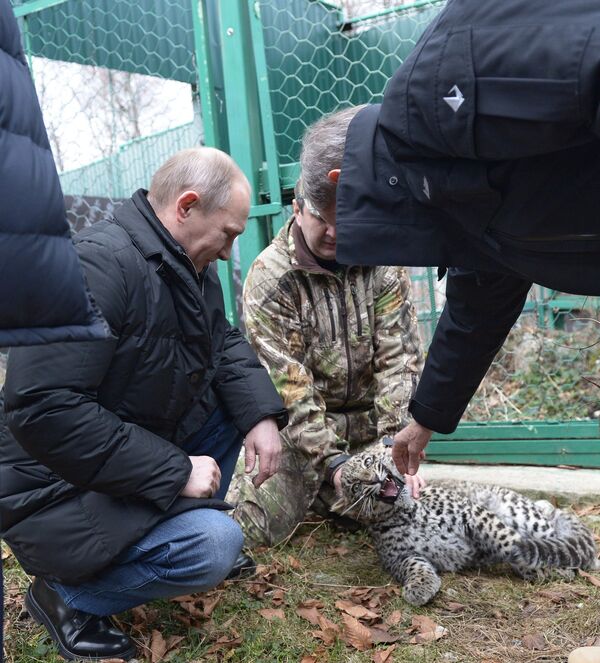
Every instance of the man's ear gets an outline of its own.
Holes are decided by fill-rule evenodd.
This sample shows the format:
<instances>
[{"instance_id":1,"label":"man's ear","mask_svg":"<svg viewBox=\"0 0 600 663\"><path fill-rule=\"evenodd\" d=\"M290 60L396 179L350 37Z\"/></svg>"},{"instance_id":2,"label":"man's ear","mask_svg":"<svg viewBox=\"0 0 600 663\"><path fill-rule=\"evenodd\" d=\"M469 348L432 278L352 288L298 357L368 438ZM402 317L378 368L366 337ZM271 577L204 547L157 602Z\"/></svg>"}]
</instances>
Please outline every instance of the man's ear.
<instances>
[{"instance_id":1,"label":"man's ear","mask_svg":"<svg viewBox=\"0 0 600 663\"><path fill-rule=\"evenodd\" d=\"M296 218L297 219L301 213L301 211L296 199L294 198L292 202L293 213Z\"/></svg>"},{"instance_id":2,"label":"man's ear","mask_svg":"<svg viewBox=\"0 0 600 663\"><path fill-rule=\"evenodd\" d=\"M199 199L199 195L194 191L188 190L179 195L176 201L176 213L178 222L182 222L189 216L190 210L197 202Z\"/></svg>"},{"instance_id":3,"label":"man's ear","mask_svg":"<svg viewBox=\"0 0 600 663\"><path fill-rule=\"evenodd\" d=\"M341 169L337 168L339 169L332 169L328 174L328 178L333 182L337 184L341 171Z\"/></svg>"},{"instance_id":4,"label":"man's ear","mask_svg":"<svg viewBox=\"0 0 600 663\"><path fill-rule=\"evenodd\" d=\"M302 218L301 211L296 199L293 199L292 203L293 209L293 213L295 218L295 222L301 229L302 225Z\"/></svg>"}]
</instances>

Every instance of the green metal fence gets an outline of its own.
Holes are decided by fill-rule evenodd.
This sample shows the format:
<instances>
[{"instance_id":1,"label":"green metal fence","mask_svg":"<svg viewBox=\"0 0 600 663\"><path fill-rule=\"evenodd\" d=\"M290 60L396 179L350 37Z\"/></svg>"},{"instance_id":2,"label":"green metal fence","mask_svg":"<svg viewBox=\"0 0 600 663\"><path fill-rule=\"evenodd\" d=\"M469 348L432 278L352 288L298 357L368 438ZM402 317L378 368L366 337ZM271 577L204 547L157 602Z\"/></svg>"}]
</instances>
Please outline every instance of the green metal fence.
<instances>
[{"instance_id":1,"label":"green metal fence","mask_svg":"<svg viewBox=\"0 0 600 663\"><path fill-rule=\"evenodd\" d=\"M231 261L219 265L229 317L234 322L239 319L241 284L250 264L288 217L292 188L297 177L300 140L305 128L321 115L347 105L380 102L387 81L443 4L443 0L398 1L370 0L13 0L65 193L77 228L107 213L138 187L146 187L156 167L176 150L203 142L227 150L245 171L253 187L251 215L246 232L236 244ZM566 296L536 287L532 290L526 310L494 364L456 434L431 443L432 456L442 459L539 463L583 464L600 468L599 391L598 300ZM438 283L434 269L411 269L424 345L429 343L444 301L443 283Z\"/></svg>"}]
</instances>

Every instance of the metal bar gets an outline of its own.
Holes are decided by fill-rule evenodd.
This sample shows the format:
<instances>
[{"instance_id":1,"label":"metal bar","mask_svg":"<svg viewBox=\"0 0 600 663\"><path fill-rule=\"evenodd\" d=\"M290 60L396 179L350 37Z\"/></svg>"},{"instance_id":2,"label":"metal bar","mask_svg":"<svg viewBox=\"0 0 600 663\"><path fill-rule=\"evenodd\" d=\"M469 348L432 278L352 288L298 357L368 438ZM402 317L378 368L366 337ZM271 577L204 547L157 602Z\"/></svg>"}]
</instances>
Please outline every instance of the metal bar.
<instances>
[{"instance_id":1,"label":"metal bar","mask_svg":"<svg viewBox=\"0 0 600 663\"><path fill-rule=\"evenodd\" d=\"M264 43L263 28L260 12L260 3L255 0L248 0L250 21L251 41L256 72L256 78L258 89L259 106L261 115L267 174L268 192L271 204L278 204L281 209L281 193L279 177L279 165L272 112L269 83Z\"/></svg>"},{"instance_id":2,"label":"metal bar","mask_svg":"<svg viewBox=\"0 0 600 663\"><path fill-rule=\"evenodd\" d=\"M382 10L351 18L344 21L344 25L349 25L373 19L375 19L396 13L402 13L411 10L434 5L444 4L447 0L418 0L416 2Z\"/></svg>"},{"instance_id":3,"label":"metal bar","mask_svg":"<svg viewBox=\"0 0 600 663\"><path fill-rule=\"evenodd\" d=\"M551 440L531 440L527 437L498 444L492 441L468 442L447 442L436 440L431 442L427 449L429 458L443 459L447 461L451 458L474 463L492 463L515 464L552 465L575 464L580 465L583 456L587 465L600 467L600 447L597 439L592 445L590 440L572 441L566 446L558 444Z\"/></svg>"},{"instance_id":4,"label":"metal bar","mask_svg":"<svg viewBox=\"0 0 600 663\"><path fill-rule=\"evenodd\" d=\"M192 19L194 35L194 43L195 59L201 104L204 139L206 146L219 147L218 132L216 126L215 97L213 93L213 82L211 62L208 47L207 29L203 7L204 0L191 0L192 10Z\"/></svg>"},{"instance_id":5,"label":"metal bar","mask_svg":"<svg viewBox=\"0 0 600 663\"><path fill-rule=\"evenodd\" d=\"M335 10L342 15L342 10L341 6L329 1L325 0L311 0L329 9L331 9Z\"/></svg>"},{"instance_id":6,"label":"metal bar","mask_svg":"<svg viewBox=\"0 0 600 663\"><path fill-rule=\"evenodd\" d=\"M280 202L276 203L257 205L251 206L249 214L249 218L255 217L260 217L264 216L275 215L281 212L282 206Z\"/></svg>"},{"instance_id":7,"label":"metal bar","mask_svg":"<svg viewBox=\"0 0 600 663\"><path fill-rule=\"evenodd\" d=\"M462 422L454 433L442 436L438 434L434 435L434 439L452 441L501 441L520 439L538 439L571 440L575 439L596 440L600 438L600 428L598 420L580 421L574 421L570 422L564 421L533 420L520 422ZM600 441L598 450L600 454Z\"/></svg>"},{"instance_id":8,"label":"metal bar","mask_svg":"<svg viewBox=\"0 0 600 663\"><path fill-rule=\"evenodd\" d=\"M22 17L24 49L25 49L28 65L32 79L35 86L35 79L33 67L33 62L31 48L31 36L30 34L28 16L26 15Z\"/></svg>"},{"instance_id":9,"label":"metal bar","mask_svg":"<svg viewBox=\"0 0 600 663\"><path fill-rule=\"evenodd\" d=\"M38 12L67 2L67 0L31 0L13 8L14 13L16 17L19 17Z\"/></svg>"}]
</instances>

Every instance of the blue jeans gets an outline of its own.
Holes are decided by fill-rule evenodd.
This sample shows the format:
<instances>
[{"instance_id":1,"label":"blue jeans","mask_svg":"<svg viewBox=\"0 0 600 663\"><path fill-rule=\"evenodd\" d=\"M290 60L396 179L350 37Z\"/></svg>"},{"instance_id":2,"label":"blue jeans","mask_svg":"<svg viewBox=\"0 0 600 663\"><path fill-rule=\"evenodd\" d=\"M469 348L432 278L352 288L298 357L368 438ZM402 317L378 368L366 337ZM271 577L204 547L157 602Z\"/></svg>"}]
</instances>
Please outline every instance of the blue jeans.
<instances>
[{"instance_id":1,"label":"blue jeans","mask_svg":"<svg viewBox=\"0 0 600 663\"><path fill-rule=\"evenodd\" d=\"M166 598L209 590L221 582L233 567L243 545L243 536L240 528L234 520L224 512L213 509L201 508L182 513L159 524L144 537L117 557L112 565L92 579L75 587L56 583L51 584L70 607L89 613L103 616L117 613L157 598ZM225 418L221 410L216 410L201 430L186 441L182 448L190 455L209 455L217 461L221 471L221 484L216 497L223 498L227 491L242 442L242 437L229 419Z\"/></svg>"}]
</instances>

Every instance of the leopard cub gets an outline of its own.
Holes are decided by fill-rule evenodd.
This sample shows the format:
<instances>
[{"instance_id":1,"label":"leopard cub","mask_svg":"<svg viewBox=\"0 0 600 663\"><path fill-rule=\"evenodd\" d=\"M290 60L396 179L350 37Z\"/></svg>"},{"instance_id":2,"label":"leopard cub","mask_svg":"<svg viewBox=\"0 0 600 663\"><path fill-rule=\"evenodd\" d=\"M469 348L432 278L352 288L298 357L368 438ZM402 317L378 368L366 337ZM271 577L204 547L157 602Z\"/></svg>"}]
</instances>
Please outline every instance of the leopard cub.
<instances>
[{"instance_id":1,"label":"leopard cub","mask_svg":"<svg viewBox=\"0 0 600 663\"><path fill-rule=\"evenodd\" d=\"M470 483L435 482L423 489L418 500L412 498L401 475L396 468L388 449L360 453L345 462L341 471L342 495L334 505L334 510L367 525L384 568L402 585L405 600L414 605L423 605L432 599L441 588L440 572L487 566L497 563L508 563L520 577L534 579L553 569L566 570L600 568L594 538L590 530L574 516L555 508L547 500L533 501L511 490L495 486Z\"/></svg>"}]
</instances>

